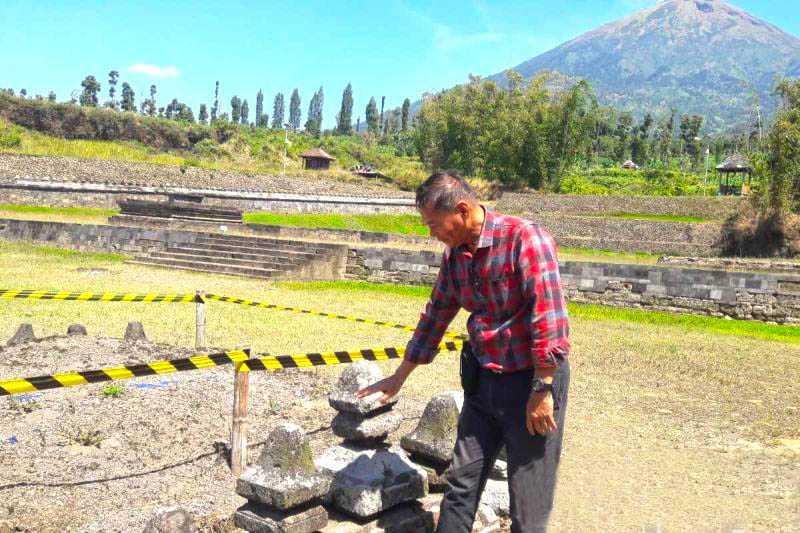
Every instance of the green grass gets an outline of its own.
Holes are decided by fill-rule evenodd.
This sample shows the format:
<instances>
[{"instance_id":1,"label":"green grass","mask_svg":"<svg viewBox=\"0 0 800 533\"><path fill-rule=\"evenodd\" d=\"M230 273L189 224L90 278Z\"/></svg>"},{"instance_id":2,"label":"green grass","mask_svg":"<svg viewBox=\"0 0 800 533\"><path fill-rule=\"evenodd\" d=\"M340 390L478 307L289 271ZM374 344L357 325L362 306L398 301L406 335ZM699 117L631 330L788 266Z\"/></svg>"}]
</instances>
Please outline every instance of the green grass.
<instances>
[{"instance_id":1,"label":"green grass","mask_svg":"<svg viewBox=\"0 0 800 533\"><path fill-rule=\"evenodd\" d=\"M63 259L72 259L78 261L120 263L131 258L129 255L103 252L89 252L44 245L33 244L21 242L3 242L0 251L6 254L28 254L42 258Z\"/></svg>"},{"instance_id":2,"label":"green grass","mask_svg":"<svg viewBox=\"0 0 800 533\"><path fill-rule=\"evenodd\" d=\"M258 212L244 214L245 223L321 229L337 229L389 233L402 235L425 236L429 234L427 228L422 224L419 216L410 214L404 215L379 214L369 215L350 215L317 213L309 214L293 214Z\"/></svg>"},{"instance_id":3,"label":"green grass","mask_svg":"<svg viewBox=\"0 0 800 533\"><path fill-rule=\"evenodd\" d=\"M558 247L558 256L560 261L589 261L608 262L612 261L624 263L647 264L655 264L662 254L656 254L645 252L621 252L609 250L596 249L581 247Z\"/></svg>"},{"instance_id":4,"label":"green grass","mask_svg":"<svg viewBox=\"0 0 800 533\"><path fill-rule=\"evenodd\" d=\"M282 288L291 290L304 291L310 290L317 291L341 291L347 293L355 293L360 292L390 294L405 297L411 297L428 298L431 293L431 287L411 285L390 284L382 283L372 283L364 281L319 281L317 282L277 282L276 285Z\"/></svg>"},{"instance_id":5,"label":"green grass","mask_svg":"<svg viewBox=\"0 0 800 533\"><path fill-rule=\"evenodd\" d=\"M657 221L680 222L694 223L715 222L712 220L701 217L670 215L666 215L643 213L612 213L609 217L614 218L634 220L648 220Z\"/></svg>"},{"instance_id":6,"label":"green grass","mask_svg":"<svg viewBox=\"0 0 800 533\"><path fill-rule=\"evenodd\" d=\"M27 205L9 204L0 204L0 212L21 213L30 213L54 215L76 216L83 217L109 217L118 213L118 209L91 208L81 207L51 207Z\"/></svg>"}]
</instances>

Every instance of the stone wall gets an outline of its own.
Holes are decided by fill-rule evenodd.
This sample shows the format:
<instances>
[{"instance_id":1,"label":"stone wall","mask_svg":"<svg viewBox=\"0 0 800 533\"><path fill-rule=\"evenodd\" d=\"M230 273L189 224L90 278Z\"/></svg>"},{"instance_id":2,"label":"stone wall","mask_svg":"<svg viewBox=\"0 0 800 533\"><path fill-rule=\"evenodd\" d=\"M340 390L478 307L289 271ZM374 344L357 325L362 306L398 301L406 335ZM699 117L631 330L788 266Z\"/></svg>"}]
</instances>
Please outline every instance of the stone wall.
<instances>
[{"instance_id":1,"label":"stone wall","mask_svg":"<svg viewBox=\"0 0 800 533\"><path fill-rule=\"evenodd\" d=\"M0 203L36 205L54 207L79 207L116 208L118 200L128 198L158 200L167 200L170 194L196 195L203 196L203 205L235 208L244 211L252 211L365 214L382 213L409 213L416 212L413 200L408 198L313 195L175 187L157 187L137 185L19 180L12 182L0 182Z\"/></svg>"},{"instance_id":2,"label":"stone wall","mask_svg":"<svg viewBox=\"0 0 800 533\"><path fill-rule=\"evenodd\" d=\"M800 276L776 274L737 272L643 265L572 262L561 262L562 281L566 296L570 301L624 307L783 323L800 323ZM371 248L350 248L346 272L347 278L380 282L390 282L431 285L438 274L441 256L434 252L418 252Z\"/></svg>"},{"instance_id":3,"label":"stone wall","mask_svg":"<svg viewBox=\"0 0 800 533\"><path fill-rule=\"evenodd\" d=\"M701 217L705 219L721 221L737 210L738 206L741 201L741 197L673 197L606 195L601 196L585 195L572 195L505 193L497 202L498 210L521 215L564 213L570 215L608 215L622 213Z\"/></svg>"}]
</instances>

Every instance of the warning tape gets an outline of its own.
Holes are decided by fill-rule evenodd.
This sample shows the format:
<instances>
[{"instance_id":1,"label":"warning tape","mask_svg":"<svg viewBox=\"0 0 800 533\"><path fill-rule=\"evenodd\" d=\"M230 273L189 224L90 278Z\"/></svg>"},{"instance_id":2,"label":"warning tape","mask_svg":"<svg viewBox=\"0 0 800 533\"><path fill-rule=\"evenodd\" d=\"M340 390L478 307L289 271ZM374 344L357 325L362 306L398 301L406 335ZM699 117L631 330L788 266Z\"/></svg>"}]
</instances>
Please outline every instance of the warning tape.
<instances>
[{"instance_id":1,"label":"warning tape","mask_svg":"<svg viewBox=\"0 0 800 533\"><path fill-rule=\"evenodd\" d=\"M321 311L290 307L227 296L212 294L205 294L205 299L230 303L246 306L304 314L344 320L399 329L407 331L415 331L416 327L407 325L383 321L369 319ZM447 331L444 335L449 338L461 340L467 340L468 336L458 333Z\"/></svg>"},{"instance_id":2,"label":"warning tape","mask_svg":"<svg viewBox=\"0 0 800 533\"><path fill-rule=\"evenodd\" d=\"M290 368L305 368L317 366L330 366L351 363L362 360L373 361L379 361L402 358L405 353L405 348L387 347L383 348L364 349L352 351L337 351L274 356L266 354L262 357L253 358L238 364L238 369L242 371L275 370ZM459 351L465 342L460 341L446 341L437 346L437 351Z\"/></svg>"},{"instance_id":3,"label":"warning tape","mask_svg":"<svg viewBox=\"0 0 800 533\"><path fill-rule=\"evenodd\" d=\"M0 397L59 388L71 387L102 382L131 379L139 377L210 368L234 363L239 371L272 371L283 369L328 366L351 363L362 360L379 361L402 358L406 348L387 347L344 351L316 352L274 356L265 353L262 357L250 358L250 350L233 351L139 364L85 371L59 373L34 377L0 380ZM460 351L464 341L445 341L437 346L438 351Z\"/></svg>"},{"instance_id":4,"label":"warning tape","mask_svg":"<svg viewBox=\"0 0 800 533\"><path fill-rule=\"evenodd\" d=\"M199 295L193 294L182 294L170 293L166 294L150 293L141 294L131 293L104 292L100 293L38 290L18 290L0 289L0 300L22 299L31 300L83 301L117 302L172 303L182 303L199 302Z\"/></svg>"},{"instance_id":5,"label":"warning tape","mask_svg":"<svg viewBox=\"0 0 800 533\"><path fill-rule=\"evenodd\" d=\"M59 388L70 387L102 382L132 379L132 378L185 371L198 370L247 361L250 357L250 350L238 350L205 355L200 355L169 360L161 360L142 364L103 368L95 370L61 373L25 378L20 378L5 380L0 380L0 396L5 396Z\"/></svg>"}]
</instances>

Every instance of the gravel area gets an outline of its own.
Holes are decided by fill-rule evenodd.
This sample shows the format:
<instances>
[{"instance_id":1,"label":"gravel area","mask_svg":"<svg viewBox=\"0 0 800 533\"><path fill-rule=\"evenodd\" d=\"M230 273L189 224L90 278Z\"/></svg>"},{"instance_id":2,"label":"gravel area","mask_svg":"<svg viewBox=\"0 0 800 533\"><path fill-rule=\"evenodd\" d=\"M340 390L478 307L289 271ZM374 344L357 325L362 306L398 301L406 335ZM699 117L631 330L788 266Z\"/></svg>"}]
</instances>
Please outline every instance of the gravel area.
<instances>
[{"instance_id":1,"label":"gravel area","mask_svg":"<svg viewBox=\"0 0 800 533\"><path fill-rule=\"evenodd\" d=\"M224 456L231 423L233 370L228 366L204 371L183 372L16 396L0 400L0 531L49 531L123 532L141 530L156 508L179 505L193 513L206 531L240 531L229 523L233 511L246 501L234 492L234 481ZM280 420L290 419L310 433L315 453L338 441L328 429L335 413L327 404L326 395L338 377L339 368L254 372L250 380L250 462L254 461L270 428ZM0 379L187 356L187 349L144 342L128 345L120 339L58 336L0 350ZM405 402L416 417L421 413L424 402ZM398 434L412 430L415 420L411 416ZM117 396L109 388L109 384L123 387Z\"/></svg>"},{"instance_id":2,"label":"gravel area","mask_svg":"<svg viewBox=\"0 0 800 533\"><path fill-rule=\"evenodd\" d=\"M112 160L96 160L49 156L45 157L7 154L0 154L0 181L13 181L27 179L137 185L144 186L174 186L223 189L272 193L374 197L411 198L414 194L402 191L390 185L366 180L357 176L352 176L352 181L344 181L341 177L333 178L317 177L306 172L301 176L252 175L248 174L208 170L195 167L184 167Z\"/></svg>"}]
</instances>

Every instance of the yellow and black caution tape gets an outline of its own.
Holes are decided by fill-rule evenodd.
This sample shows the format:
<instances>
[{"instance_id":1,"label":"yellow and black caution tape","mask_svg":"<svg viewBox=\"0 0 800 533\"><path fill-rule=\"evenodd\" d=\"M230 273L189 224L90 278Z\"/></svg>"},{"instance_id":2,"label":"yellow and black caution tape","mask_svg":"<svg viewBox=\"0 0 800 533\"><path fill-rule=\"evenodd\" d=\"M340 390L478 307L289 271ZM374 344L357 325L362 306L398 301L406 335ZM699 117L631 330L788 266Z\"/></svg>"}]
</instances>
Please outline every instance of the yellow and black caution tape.
<instances>
[{"instance_id":1,"label":"yellow and black caution tape","mask_svg":"<svg viewBox=\"0 0 800 533\"><path fill-rule=\"evenodd\" d=\"M237 365L240 371L273 370L291 368L305 368L317 366L328 366L351 363L362 360L373 361L379 361L402 358L405 352L405 348L387 347L385 348L375 348L350 351L339 351L272 356L268 355L247 360ZM459 351L463 345L464 341L444 341L437 347L439 351Z\"/></svg>"},{"instance_id":2,"label":"yellow and black caution tape","mask_svg":"<svg viewBox=\"0 0 800 533\"><path fill-rule=\"evenodd\" d=\"M153 293L138 294L134 293L102 292L103 293L81 292L37 290L18 290L0 289L0 300L22 299L31 300L81 301L119 302L168 303L182 303L201 302L200 296L196 294L187 294L169 293L165 294Z\"/></svg>"},{"instance_id":3,"label":"yellow and black caution tape","mask_svg":"<svg viewBox=\"0 0 800 533\"><path fill-rule=\"evenodd\" d=\"M416 328L412 326L351 316L321 311L290 307L244 299L235 297L212 294L206 294L204 299L224 302L253 307L304 314L344 320L399 329L413 332ZM468 336L461 334L449 331L444 334L449 338L461 340L467 340Z\"/></svg>"},{"instance_id":4,"label":"yellow and black caution tape","mask_svg":"<svg viewBox=\"0 0 800 533\"><path fill-rule=\"evenodd\" d=\"M250 350L238 350L232 351L167 360L161 360L142 364L103 368L95 370L60 373L27 378L20 378L5 380L0 380L0 396L5 396L66 387L71 387L102 382L131 379L139 377L210 368L222 365L234 364L246 361L250 358Z\"/></svg>"}]
</instances>

